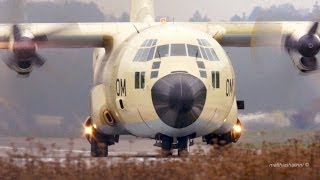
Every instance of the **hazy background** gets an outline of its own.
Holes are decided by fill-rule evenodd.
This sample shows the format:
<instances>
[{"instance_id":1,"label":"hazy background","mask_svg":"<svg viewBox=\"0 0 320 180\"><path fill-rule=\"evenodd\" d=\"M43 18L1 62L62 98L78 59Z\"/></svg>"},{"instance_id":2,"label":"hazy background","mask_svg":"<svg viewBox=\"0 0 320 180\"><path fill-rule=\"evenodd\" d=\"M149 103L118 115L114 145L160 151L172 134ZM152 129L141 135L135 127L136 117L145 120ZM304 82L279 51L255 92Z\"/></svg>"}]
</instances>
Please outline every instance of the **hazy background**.
<instances>
[{"instance_id":1,"label":"hazy background","mask_svg":"<svg viewBox=\"0 0 320 180\"><path fill-rule=\"evenodd\" d=\"M55 49L53 50L42 50L38 52L48 60L43 68L35 70L28 79L18 78L15 72L11 71L0 61L0 135L26 135L49 136L78 136L81 132L82 123L89 113L89 94L92 83L92 49L76 50ZM246 104L246 110L241 112L241 118L246 122L253 122L255 127L265 127L274 124L284 126L292 126L300 128L316 128L319 123L317 115L320 105L318 99L320 92L319 74L308 76L299 76L288 56L278 48L226 48L235 68L238 82L238 99L245 100ZM221 1L201 0L196 1L158 0L155 7L157 18L165 16L176 21L203 21L230 20L234 21L277 20L317 20L320 16L320 8L316 1L292 1L280 0L276 1L240 0L236 1L230 0ZM80 1L64 0L54 1L35 0L27 2L24 8L24 22L77 22L128 21L130 0L120 0L116 1L106 0ZM0 23L7 23L12 21L10 17L15 16L16 0L0 0ZM182 11L177 11L182 2L184 6Z\"/></svg>"}]
</instances>

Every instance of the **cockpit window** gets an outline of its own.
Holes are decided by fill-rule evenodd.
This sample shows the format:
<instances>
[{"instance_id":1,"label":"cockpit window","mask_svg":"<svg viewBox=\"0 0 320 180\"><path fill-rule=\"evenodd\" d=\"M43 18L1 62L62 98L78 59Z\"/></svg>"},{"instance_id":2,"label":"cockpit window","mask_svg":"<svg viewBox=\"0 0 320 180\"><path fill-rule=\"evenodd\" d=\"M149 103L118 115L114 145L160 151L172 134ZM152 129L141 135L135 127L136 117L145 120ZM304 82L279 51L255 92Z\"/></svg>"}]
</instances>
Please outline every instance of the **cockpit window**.
<instances>
[{"instance_id":1,"label":"cockpit window","mask_svg":"<svg viewBox=\"0 0 320 180\"><path fill-rule=\"evenodd\" d=\"M208 47L212 45L205 39L202 39L203 44Z\"/></svg>"},{"instance_id":2,"label":"cockpit window","mask_svg":"<svg viewBox=\"0 0 320 180\"><path fill-rule=\"evenodd\" d=\"M144 49L139 61L143 62L147 61L148 56L150 51L150 48L146 48Z\"/></svg>"},{"instance_id":3,"label":"cockpit window","mask_svg":"<svg viewBox=\"0 0 320 180\"><path fill-rule=\"evenodd\" d=\"M204 59L209 60L209 59L206 53L204 48L202 47L200 47L202 55Z\"/></svg>"},{"instance_id":4,"label":"cockpit window","mask_svg":"<svg viewBox=\"0 0 320 180\"><path fill-rule=\"evenodd\" d=\"M156 45L158 40L156 39L154 39L152 46L155 46Z\"/></svg>"},{"instance_id":5,"label":"cockpit window","mask_svg":"<svg viewBox=\"0 0 320 180\"><path fill-rule=\"evenodd\" d=\"M213 49L214 48L210 48L210 51L215 61L218 61L219 60L218 57Z\"/></svg>"},{"instance_id":6,"label":"cockpit window","mask_svg":"<svg viewBox=\"0 0 320 180\"><path fill-rule=\"evenodd\" d=\"M171 56L184 56L188 55L186 53L186 48L185 44L172 44L171 47Z\"/></svg>"},{"instance_id":7,"label":"cockpit window","mask_svg":"<svg viewBox=\"0 0 320 180\"><path fill-rule=\"evenodd\" d=\"M208 41L207 39L197 39L198 43L199 43L202 56L204 59L212 61L219 61L218 57L215 52L213 48L212 47L212 46Z\"/></svg>"},{"instance_id":8,"label":"cockpit window","mask_svg":"<svg viewBox=\"0 0 320 180\"><path fill-rule=\"evenodd\" d=\"M201 55L200 51L198 46L193 45L189 45L188 43L187 47L188 51L188 55L191 57L202 58Z\"/></svg>"},{"instance_id":9,"label":"cockpit window","mask_svg":"<svg viewBox=\"0 0 320 180\"><path fill-rule=\"evenodd\" d=\"M139 49L134 59L135 62L139 61L140 58L143 52L143 49Z\"/></svg>"},{"instance_id":10,"label":"cockpit window","mask_svg":"<svg viewBox=\"0 0 320 180\"><path fill-rule=\"evenodd\" d=\"M152 47L149 52L149 54L147 60L148 61L152 60L154 56L155 50L156 47Z\"/></svg>"},{"instance_id":11,"label":"cockpit window","mask_svg":"<svg viewBox=\"0 0 320 180\"><path fill-rule=\"evenodd\" d=\"M205 48L205 50L209 60L212 61L214 60L214 58L212 54L211 53L210 49L209 48Z\"/></svg>"},{"instance_id":12,"label":"cockpit window","mask_svg":"<svg viewBox=\"0 0 320 180\"><path fill-rule=\"evenodd\" d=\"M200 46L209 47L212 45L205 39L197 39L198 42Z\"/></svg>"},{"instance_id":13,"label":"cockpit window","mask_svg":"<svg viewBox=\"0 0 320 180\"><path fill-rule=\"evenodd\" d=\"M146 47L147 43L148 45L149 40L145 40L141 46L142 47Z\"/></svg>"},{"instance_id":14,"label":"cockpit window","mask_svg":"<svg viewBox=\"0 0 320 180\"><path fill-rule=\"evenodd\" d=\"M141 47L148 47L155 46L157 43L157 39L148 39L146 40L145 40Z\"/></svg>"},{"instance_id":15,"label":"cockpit window","mask_svg":"<svg viewBox=\"0 0 320 180\"><path fill-rule=\"evenodd\" d=\"M155 58L159 58L168 57L169 55L169 45L161 45L163 46L158 46L155 54Z\"/></svg>"},{"instance_id":16,"label":"cockpit window","mask_svg":"<svg viewBox=\"0 0 320 180\"><path fill-rule=\"evenodd\" d=\"M148 41L147 46L148 47L152 46L154 40L152 39Z\"/></svg>"},{"instance_id":17,"label":"cockpit window","mask_svg":"<svg viewBox=\"0 0 320 180\"><path fill-rule=\"evenodd\" d=\"M199 45L203 46L203 44L201 40L199 39L197 39Z\"/></svg>"},{"instance_id":18,"label":"cockpit window","mask_svg":"<svg viewBox=\"0 0 320 180\"><path fill-rule=\"evenodd\" d=\"M158 40L156 39L148 39L146 40L145 40L141 46L141 47L138 51L133 61L136 62L143 62L152 60L154 57L155 50Z\"/></svg>"},{"instance_id":19,"label":"cockpit window","mask_svg":"<svg viewBox=\"0 0 320 180\"><path fill-rule=\"evenodd\" d=\"M185 56L194 57L197 59L203 59L201 58L211 61L219 61L218 57L208 40L204 39L197 39L199 46L197 45L185 44L169 44L157 46L158 40L156 39L148 39L146 40L145 40L141 47L138 51L134 59L134 62L144 62L159 58L161 61L161 58L171 56Z\"/></svg>"}]
</instances>

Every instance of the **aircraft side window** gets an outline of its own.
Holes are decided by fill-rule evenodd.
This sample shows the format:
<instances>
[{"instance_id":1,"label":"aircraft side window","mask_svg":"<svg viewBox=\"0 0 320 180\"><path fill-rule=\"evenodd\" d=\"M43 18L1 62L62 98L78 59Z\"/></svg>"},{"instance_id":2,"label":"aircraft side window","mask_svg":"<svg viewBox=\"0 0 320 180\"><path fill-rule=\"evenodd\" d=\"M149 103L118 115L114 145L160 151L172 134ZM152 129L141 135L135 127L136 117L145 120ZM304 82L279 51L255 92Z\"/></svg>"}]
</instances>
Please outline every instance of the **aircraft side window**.
<instances>
[{"instance_id":1,"label":"aircraft side window","mask_svg":"<svg viewBox=\"0 0 320 180\"><path fill-rule=\"evenodd\" d=\"M135 62L139 61L141 56L143 52L143 49L139 49L134 59L134 63Z\"/></svg>"},{"instance_id":2,"label":"aircraft side window","mask_svg":"<svg viewBox=\"0 0 320 180\"><path fill-rule=\"evenodd\" d=\"M205 69L205 65L204 62L200 61L197 61L198 68L203 69Z\"/></svg>"},{"instance_id":3,"label":"aircraft side window","mask_svg":"<svg viewBox=\"0 0 320 180\"><path fill-rule=\"evenodd\" d=\"M207 78L207 75L206 71L202 70L198 71L200 72L200 76L203 78Z\"/></svg>"},{"instance_id":4,"label":"aircraft side window","mask_svg":"<svg viewBox=\"0 0 320 180\"><path fill-rule=\"evenodd\" d=\"M143 89L145 86L145 72L135 72L135 89Z\"/></svg>"},{"instance_id":5,"label":"aircraft side window","mask_svg":"<svg viewBox=\"0 0 320 180\"><path fill-rule=\"evenodd\" d=\"M171 44L171 56L184 56L188 55L186 53L186 48L185 44Z\"/></svg>"},{"instance_id":6,"label":"aircraft side window","mask_svg":"<svg viewBox=\"0 0 320 180\"><path fill-rule=\"evenodd\" d=\"M159 73L158 71L152 71L151 74L151 79L157 78Z\"/></svg>"},{"instance_id":7,"label":"aircraft side window","mask_svg":"<svg viewBox=\"0 0 320 180\"><path fill-rule=\"evenodd\" d=\"M218 71L212 71L212 86L214 89L218 88L216 89L220 88L220 72Z\"/></svg>"},{"instance_id":8,"label":"aircraft side window","mask_svg":"<svg viewBox=\"0 0 320 180\"><path fill-rule=\"evenodd\" d=\"M198 46L188 44L187 46L188 50L188 55L191 57L202 58L201 55L200 51Z\"/></svg>"},{"instance_id":9,"label":"aircraft side window","mask_svg":"<svg viewBox=\"0 0 320 180\"><path fill-rule=\"evenodd\" d=\"M216 88L220 88L220 73L218 70L216 73Z\"/></svg>"},{"instance_id":10,"label":"aircraft side window","mask_svg":"<svg viewBox=\"0 0 320 180\"><path fill-rule=\"evenodd\" d=\"M214 61L215 60L212 54L211 53L211 52L209 48L205 48L205 50L209 60L212 61Z\"/></svg>"},{"instance_id":11,"label":"aircraft side window","mask_svg":"<svg viewBox=\"0 0 320 180\"><path fill-rule=\"evenodd\" d=\"M145 72L141 72L141 77L140 77L141 79L141 83L140 86L142 90L145 86Z\"/></svg>"},{"instance_id":12,"label":"aircraft side window","mask_svg":"<svg viewBox=\"0 0 320 180\"><path fill-rule=\"evenodd\" d=\"M135 89L139 89L140 87L140 72L135 72Z\"/></svg>"},{"instance_id":13,"label":"aircraft side window","mask_svg":"<svg viewBox=\"0 0 320 180\"><path fill-rule=\"evenodd\" d=\"M158 62L154 62L152 66L152 69L159 69L160 68L160 64L161 62L159 60Z\"/></svg>"},{"instance_id":14,"label":"aircraft side window","mask_svg":"<svg viewBox=\"0 0 320 180\"><path fill-rule=\"evenodd\" d=\"M200 47L201 52L204 59L209 60L208 56L207 56L206 52L203 47Z\"/></svg>"},{"instance_id":15,"label":"aircraft side window","mask_svg":"<svg viewBox=\"0 0 320 180\"><path fill-rule=\"evenodd\" d=\"M152 47L149 52L149 54L147 60L148 61L152 60L154 58L155 50L156 47Z\"/></svg>"},{"instance_id":16,"label":"aircraft side window","mask_svg":"<svg viewBox=\"0 0 320 180\"><path fill-rule=\"evenodd\" d=\"M210 51L212 55L214 58L214 60L219 61L219 59L213 48L210 48Z\"/></svg>"},{"instance_id":17,"label":"aircraft side window","mask_svg":"<svg viewBox=\"0 0 320 180\"><path fill-rule=\"evenodd\" d=\"M156 58L160 58L160 59L164 57L168 57L169 55L169 45L161 45L163 46L158 46L156 50L155 57Z\"/></svg>"}]
</instances>

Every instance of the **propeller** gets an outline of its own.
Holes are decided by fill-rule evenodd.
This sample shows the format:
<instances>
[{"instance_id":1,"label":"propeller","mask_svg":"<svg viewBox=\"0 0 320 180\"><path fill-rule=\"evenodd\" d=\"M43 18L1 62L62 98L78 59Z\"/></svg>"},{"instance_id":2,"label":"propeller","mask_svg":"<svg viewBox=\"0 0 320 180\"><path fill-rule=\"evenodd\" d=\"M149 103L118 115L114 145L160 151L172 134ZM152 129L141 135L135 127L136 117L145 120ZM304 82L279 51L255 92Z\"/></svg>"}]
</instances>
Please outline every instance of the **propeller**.
<instances>
[{"instance_id":1,"label":"propeller","mask_svg":"<svg viewBox=\"0 0 320 180\"><path fill-rule=\"evenodd\" d=\"M13 56L14 62L17 62L18 67L22 69L27 69L34 64L35 66L40 67L45 63L45 59L41 57L38 53L36 53L37 46L37 42L39 38L38 36L33 36L32 33L25 30L25 32L22 32L21 28L17 25L13 25L12 27L12 31L11 33L13 37L13 42L12 46ZM43 39L43 35L41 35L40 38Z\"/></svg>"},{"instance_id":2,"label":"propeller","mask_svg":"<svg viewBox=\"0 0 320 180\"><path fill-rule=\"evenodd\" d=\"M299 62L297 66L303 72L307 72L312 71L318 69L318 62L316 56L319 53L320 49L320 40L319 36L317 32L319 26L319 22L314 22L310 29L303 35L301 36L294 36L294 34L290 34L286 36L284 42L284 46L290 56L294 57L297 53L301 56L303 56L298 59Z\"/></svg>"},{"instance_id":3,"label":"propeller","mask_svg":"<svg viewBox=\"0 0 320 180\"><path fill-rule=\"evenodd\" d=\"M9 21L14 24L11 26L9 40L9 46L10 52L5 54L2 59L7 66L11 69L15 71L20 75L25 75L26 78L32 70L32 66L41 67L45 63L45 59L36 53L37 45L38 38L43 39L42 35L38 36L34 36L30 30L24 29L17 24L25 21L25 17L23 12L26 2L23 0L11 0L8 8L12 10L9 16Z\"/></svg>"},{"instance_id":4,"label":"propeller","mask_svg":"<svg viewBox=\"0 0 320 180\"><path fill-rule=\"evenodd\" d=\"M298 51L302 56L307 57L315 57L315 55L317 55L320 50L320 40L318 35L317 34L318 24L320 23L316 22L315 22L310 29L307 34L298 39L294 38L291 34L286 36L285 41L285 48L289 51L293 50L294 51Z\"/></svg>"},{"instance_id":5,"label":"propeller","mask_svg":"<svg viewBox=\"0 0 320 180\"><path fill-rule=\"evenodd\" d=\"M272 51L273 53L272 57L276 57L281 56L282 33L283 29L282 24L280 23L267 23L264 18L268 16L268 12L264 9L260 9L260 12L257 13L256 21L253 26L251 35L250 44L251 58L252 64L256 66L255 71L259 74L263 74L266 72L264 68L265 68L265 61L260 60L264 59L270 58L270 56L266 56L266 51Z\"/></svg>"},{"instance_id":6,"label":"propeller","mask_svg":"<svg viewBox=\"0 0 320 180\"><path fill-rule=\"evenodd\" d=\"M24 21L25 17L23 12L25 5L25 0L11 0L11 7L7 7L13 10L10 18L10 22L13 23L10 30L9 47L10 52L3 57L2 59L7 66L11 69L15 71L23 77L27 77L32 72L32 68L35 67L39 68L45 64L46 60L41 56L37 52L37 46L44 43L48 40L48 36L60 33L62 31L68 30L70 28L62 25L59 27L55 26L52 30L46 31L46 34L33 34L27 27L17 24Z\"/></svg>"}]
</instances>

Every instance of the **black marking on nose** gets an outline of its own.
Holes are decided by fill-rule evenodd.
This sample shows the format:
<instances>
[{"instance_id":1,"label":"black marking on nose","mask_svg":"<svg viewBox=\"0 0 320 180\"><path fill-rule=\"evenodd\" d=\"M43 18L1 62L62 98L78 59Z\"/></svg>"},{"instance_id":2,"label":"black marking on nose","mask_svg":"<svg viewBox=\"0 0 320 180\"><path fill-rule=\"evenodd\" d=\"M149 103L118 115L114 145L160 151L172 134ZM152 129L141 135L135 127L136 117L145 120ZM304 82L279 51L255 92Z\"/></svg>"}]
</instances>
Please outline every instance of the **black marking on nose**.
<instances>
[{"instance_id":1,"label":"black marking on nose","mask_svg":"<svg viewBox=\"0 0 320 180\"><path fill-rule=\"evenodd\" d=\"M207 90L205 86L202 81L198 78L189 74L181 73L176 73L174 74L170 74L162 78L156 82L151 91L152 93L152 100L156 111L161 120L166 124L174 128L184 128L189 126L195 122L199 117L204 107L206 99Z\"/></svg>"}]
</instances>

